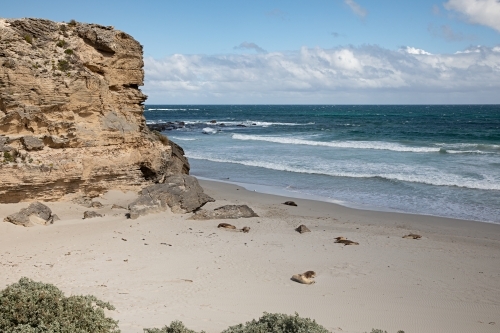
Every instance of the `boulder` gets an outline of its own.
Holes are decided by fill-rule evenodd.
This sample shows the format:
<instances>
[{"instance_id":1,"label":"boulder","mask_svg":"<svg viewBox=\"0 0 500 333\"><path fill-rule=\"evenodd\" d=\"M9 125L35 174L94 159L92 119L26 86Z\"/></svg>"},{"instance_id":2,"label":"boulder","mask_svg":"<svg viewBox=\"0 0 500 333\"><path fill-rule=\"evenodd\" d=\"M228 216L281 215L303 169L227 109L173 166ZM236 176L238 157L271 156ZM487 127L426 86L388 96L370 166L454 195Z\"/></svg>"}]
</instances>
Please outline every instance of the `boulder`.
<instances>
[{"instance_id":1,"label":"boulder","mask_svg":"<svg viewBox=\"0 0 500 333\"><path fill-rule=\"evenodd\" d=\"M40 139L36 137L32 136L23 136L22 141L24 148L28 151L38 150L42 150L45 146L43 141Z\"/></svg>"},{"instance_id":2,"label":"boulder","mask_svg":"<svg viewBox=\"0 0 500 333\"><path fill-rule=\"evenodd\" d=\"M85 210L83 219L87 219L92 218L100 217L104 216L94 211L86 211Z\"/></svg>"},{"instance_id":3,"label":"boulder","mask_svg":"<svg viewBox=\"0 0 500 333\"><path fill-rule=\"evenodd\" d=\"M9 222L17 225L21 225L27 227L33 226L36 224L43 225L47 225L52 224L55 220L59 220L58 215L53 215L51 209L45 205L39 202L35 202L30 204L27 208L22 209L18 212L8 216L4 220L5 222Z\"/></svg>"},{"instance_id":4,"label":"boulder","mask_svg":"<svg viewBox=\"0 0 500 333\"><path fill-rule=\"evenodd\" d=\"M151 185L142 190L139 197L129 205L130 214L130 218L135 219L143 215L164 211L169 207L175 213L186 213L194 211L198 209L208 202L216 201L204 193L196 178L183 174L167 177L163 183Z\"/></svg>"},{"instance_id":5,"label":"boulder","mask_svg":"<svg viewBox=\"0 0 500 333\"><path fill-rule=\"evenodd\" d=\"M233 219L244 218L259 217L251 208L246 205L226 205L217 208L212 211L202 210L196 212L190 219L195 220L200 220L223 219Z\"/></svg>"}]
</instances>

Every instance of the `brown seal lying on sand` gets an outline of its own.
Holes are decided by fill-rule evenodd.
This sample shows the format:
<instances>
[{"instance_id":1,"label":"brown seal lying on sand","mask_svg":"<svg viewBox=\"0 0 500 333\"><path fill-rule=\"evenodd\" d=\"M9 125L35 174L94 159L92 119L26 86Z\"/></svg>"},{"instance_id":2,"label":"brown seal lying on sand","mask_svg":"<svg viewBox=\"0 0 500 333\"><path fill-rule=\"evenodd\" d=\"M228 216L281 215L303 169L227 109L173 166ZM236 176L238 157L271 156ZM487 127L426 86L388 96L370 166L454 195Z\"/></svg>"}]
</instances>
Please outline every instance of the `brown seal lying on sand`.
<instances>
[{"instance_id":1,"label":"brown seal lying on sand","mask_svg":"<svg viewBox=\"0 0 500 333\"><path fill-rule=\"evenodd\" d=\"M248 233L250 231L250 227L245 227L247 226L244 227L240 230L244 233Z\"/></svg>"},{"instance_id":2,"label":"brown seal lying on sand","mask_svg":"<svg viewBox=\"0 0 500 333\"><path fill-rule=\"evenodd\" d=\"M419 239L423 236L416 234L411 233L409 234L402 237L403 238Z\"/></svg>"},{"instance_id":3,"label":"brown seal lying on sand","mask_svg":"<svg viewBox=\"0 0 500 333\"><path fill-rule=\"evenodd\" d=\"M312 279L316 276L316 273L313 271L306 271L305 273L301 274L297 274L293 275L291 279L294 281L304 284L313 284L316 282Z\"/></svg>"},{"instance_id":4,"label":"brown seal lying on sand","mask_svg":"<svg viewBox=\"0 0 500 333\"><path fill-rule=\"evenodd\" d=\"M297 206L297 204L293 201L287 201L282 204L292 206Z\"/></svg>"},{"instance_id":5,"label":"brown seal lying on sand","mask_svg":"<svg viewBox=\"0 0 500 333\"><path fill-rule=\"evenodd\" d=\"M343 246L350 245L360 245L358 244L360 243L349 240L345 239L340 239L334 242L336 243L340 243L345 245Z\"/></svg>"},{"instance_id":6,"label":"brown seal lying on sand","mask_svg":"<svg viewBox=\"0 0 500 333\"><path fill-rule=\"evenodd\" d=\"M343 240L347 240L347 238L343 236L340 236L333 239L336 239L338 241Z\"/></svg>"},{"instance_id":7,"label":"brown seal lying on sand","mask_svg":"<svg viewBox=\"0 0 500 333\"><path fill-rule=\"evenodd\" d=\"M221 223L216 227L221 228L231 229L235 229L237 228L233 225L226 223Z\"/></svg>"}]
</instances>

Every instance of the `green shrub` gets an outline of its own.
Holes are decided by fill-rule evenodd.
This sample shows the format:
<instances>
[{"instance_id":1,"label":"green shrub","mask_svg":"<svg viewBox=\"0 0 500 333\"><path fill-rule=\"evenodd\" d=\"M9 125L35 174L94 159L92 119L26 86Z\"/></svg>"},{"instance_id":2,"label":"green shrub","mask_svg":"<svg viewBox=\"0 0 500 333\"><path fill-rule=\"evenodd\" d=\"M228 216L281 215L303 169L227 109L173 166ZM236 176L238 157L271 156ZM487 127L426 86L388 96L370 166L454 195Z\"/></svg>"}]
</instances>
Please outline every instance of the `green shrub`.
<instances>
[{"instance_id":1,"label":"green shrub","mask_svg":"<svg viewBox=\"0 0 500 333\"><path fill-rule=\"evenodd\" d=\"M329 333L329 331L322 326L316 323L315 321L308 318L301 318L296 312L294 316L283 314L275 314L265 313L258 321L254 320L245 324L246 325L241 324L234 326L232 326L222 332L223 333Z\"/></svg>"},{"instance_id":2,"label":"green shrub","mask_svg":"<svg viewBox=\"0 0 500 333\"><path fill-rule=\"evenodd\" d=\"M4 160L8 162L14 162L14 158L15 159L13 155L11 155L8 151L4 151L3 156L4 156Z\"/></svg>"},{"instance_id":3,"label":"green shrub","mask_svg":"<svg viewBox=\"0 0 500 333\"><path fill-rule=\"evenodd\" d=\"M56 46L63 48L63 47L67 46L67 42L64 40L58 40L58 43L57 41Z\"/></svg>"},{"instance_id":4,"label":"green shrub","mask_svg":"<svg viewBox=\"0 0 500 333\"><path fill-rule=\"evenodd\" d=\"M58 69L61 71L66 71L70 69L70 65L68 61L64 59L60 60L58 60Z\"/></svg>"},{"instance_id":5,"label":"green shrub","mask_svg":"<svg viewBox=\"0 0 500 333\"><path fill-rule=\"evenodd\" d=\"M24 40L30 44L34 43L33 42L33 37L29 34L25 34L24 36Z\"/></svg>"},{"instance_id":6,"label":"green shrub","mask_svg":"<svg viewBox=\"0 0 500 333\"><path fill-rule=\"evenodd\" d=\"M77 25L77 22L73 19L71 19L69 23L68 24L68 25L73 27Z\"/></svg>"},{"instance_id":7,"label":"green shrub","mask_svg":"<svg viewBox=\"0 0 500 333\"><path fill-rule=\"evenodd\" d=\"M110 318L106 318L103 309L114 310L113 306L90 295L65 297L63 293L53 285L34 281L24 277L16 283L10 285L0 292L0 332L5 333L119 333L118 322Z\"/></svg>"},{"instance_id":8,"label":"green shrub","mask_svg":"<svg viewBox=\"0 0 500 333\"><path fill-rule=\"evenodd\" d=\"M71 55L75 52L71 49L66 49L64 52L66 54Z\"/></svg>"},{"instance_id":9,"label":"green shrub","mask_svg":"<svg viewBox=\"0 0 500 333\"><path fill-rule=\"evenodd\" d=\"M178 321L174 321L169 325L171 326L164 326L164 327L160 329L156 328L148 329L144 329L144 333L198 333L194 331L186 328L182 322ZM200 332L204 333L204 331Z\"/></svg>"}]
</instances>

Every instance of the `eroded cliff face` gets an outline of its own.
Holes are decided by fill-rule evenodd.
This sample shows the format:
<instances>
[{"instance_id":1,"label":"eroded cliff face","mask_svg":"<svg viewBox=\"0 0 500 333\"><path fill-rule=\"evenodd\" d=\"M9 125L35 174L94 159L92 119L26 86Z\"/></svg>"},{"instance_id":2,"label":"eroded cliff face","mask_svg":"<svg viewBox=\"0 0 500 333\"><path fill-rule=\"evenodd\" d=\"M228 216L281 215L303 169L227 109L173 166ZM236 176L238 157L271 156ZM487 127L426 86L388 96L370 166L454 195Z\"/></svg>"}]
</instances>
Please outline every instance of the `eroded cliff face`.
<instances>
[{"instance_id":1,"label":"eroded cliff face","mask_svg":"<svg viewBox=\"0 0 500 333\"><path fill-rule=\"evenodd\" d=\"M94 196L109 189L136 189L145 185L162 181L166 176L189 172L189 166L166 138L148 130L143 115L143 103L146 97L139 89L144 79L142 46L128 34L109 27L72 22L68 24L39 19L27 19L11 20L0 19L0 203L34 200L56 200L69 193L78 193Z\"/></svg>"}]
</instances>

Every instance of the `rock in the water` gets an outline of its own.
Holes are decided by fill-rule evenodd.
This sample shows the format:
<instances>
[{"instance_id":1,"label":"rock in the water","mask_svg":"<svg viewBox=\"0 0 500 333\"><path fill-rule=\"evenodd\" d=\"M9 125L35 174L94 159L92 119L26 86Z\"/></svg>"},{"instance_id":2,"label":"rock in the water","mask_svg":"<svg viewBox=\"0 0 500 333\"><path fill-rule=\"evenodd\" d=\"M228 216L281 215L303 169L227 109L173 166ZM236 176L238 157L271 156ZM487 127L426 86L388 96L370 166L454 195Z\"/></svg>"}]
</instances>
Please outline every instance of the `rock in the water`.
<instances>
[{"instance_id":1,"label":"rock in the water","mask_svg":"<svg viewBox=\"0 0 500 333\"><path fill-rule=\"evenodd\" d=\"M102 217L102 215L94 211L86 211L85 210L83 219L87 219L91 218Z\"/></svg>"},{"instance_id":2,"label":"rock in the water","mask_svg":"<svg viewBox=\"0 0 500 333\"><path fill-rule=\"evenodd\" d=\"M298 232L302 234L303 233L307 232L311 232L310 229L308 229L305 225L301 225L295 229Z\"/></svg>"},{"instance_id":3,"label":"rock in the water","mask_svg":"<svg viewBox=\"0 0 500 333\"><path fill-rule=\"evenodd\" d=\"M196 178L183 174L170 176L166 178L164 183L151 185L143 189L139 198L129 204L130 218L135 219L140 216L153 213L164 211L169 207L175 213L184 213L191 212L198 209L208 202L216 201L204 193Z\"/></svg>"},{"instance_id":4,"label":"rock in the water","mask_svg":"<svg viewBox=\"0 0 500 333\"><path fill-rule=\"evenodd\" d=\"M17 225L21 225L26 227L33 226L36 224L47 225L52 224L54 220L58 220L57 215L52 215L51 209L45 205L39 202L35 202L30 204L27 208L22 209L17 213L7 216L4 220L5 222L9 222Z\"/></svg>"},{"instance_id":5,"label":"rock in the water","mask_svg":"<svg viewBox=\"0 0 500 333\"><path fill-rule=\"evenodd\" d=\"M200 220L223 219L233 219L244 218L259 217L251 208L246 205L227 205L216 208L212 211L202 210L197 211L190 219L195 220Z\"/></svg>"}]
</instances>

